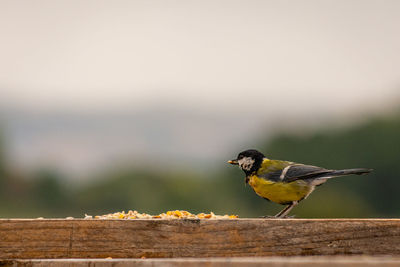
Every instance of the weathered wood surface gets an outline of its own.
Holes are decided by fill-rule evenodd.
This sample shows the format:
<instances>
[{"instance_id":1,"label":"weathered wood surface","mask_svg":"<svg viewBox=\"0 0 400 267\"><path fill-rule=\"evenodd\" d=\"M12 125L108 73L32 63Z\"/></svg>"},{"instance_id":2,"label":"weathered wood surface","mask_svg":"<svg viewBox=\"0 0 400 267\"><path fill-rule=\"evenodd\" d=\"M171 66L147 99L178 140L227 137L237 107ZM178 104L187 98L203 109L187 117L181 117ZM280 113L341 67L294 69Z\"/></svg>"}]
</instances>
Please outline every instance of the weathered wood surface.
<instances>
[{"instance_id":1,"label":"weathered wood surface","mask_svg":"<svg viewBox=\"0 0 400 267\"><path fill-rule=\"evenodd\" d=\"M258 257L224 258L184 258L162 259L58 259L16 260L8 260L0 261L0 266L15 267L19 266L40 267L109 267L114 267L137 266L146 267L148 266L169 267L173 266L178 267L218 267L222 266L239 267L259 267L263 266L276 267L314 267L318 266L323 267L361 267L368 266L391 267L396 267L400 266L400 257L349 256L304 256L302 257Z\"/></svg>"},{"instance_id":2,"label":"weathered wood surface","mask_svg":"<svg viewBox=\"0 0 400 267\"><path fill-rule=\"evenodd\" d=\"M0 223L0 259L77 258L141 258L202 257L268 256L327 255L362 254L367 255L400 255L400 219L394 219L250 219L228 220L69 220L49 220L3 219Z\"/></svg>"}]
</instances>

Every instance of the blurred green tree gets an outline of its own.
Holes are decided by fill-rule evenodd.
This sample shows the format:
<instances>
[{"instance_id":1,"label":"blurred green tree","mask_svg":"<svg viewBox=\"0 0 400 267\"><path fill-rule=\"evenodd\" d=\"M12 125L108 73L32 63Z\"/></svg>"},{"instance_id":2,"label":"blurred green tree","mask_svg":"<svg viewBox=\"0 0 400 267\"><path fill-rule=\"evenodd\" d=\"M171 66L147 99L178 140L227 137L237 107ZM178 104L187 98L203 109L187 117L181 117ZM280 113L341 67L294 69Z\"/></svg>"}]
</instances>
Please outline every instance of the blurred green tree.
<instances>
[{"instance_id":1,"label":"blurred green tree","mask_svg":"<svg viewBox=\"0 0 400 267\"><path fill-rule=\"evenodd\" d=\"M3 133L1 127L0 129L0 199L2 194L2 192L4 188L6 167L5 150L4 146Z\"/></svg>"},{"instance_id":2,"label":"blurred green tree","mask_svg":"<svg viewBox=\"0 0 400 267\"><path fill-rule=\"evenodd\" d=\"M68 211L73 210L71 206L71 195L69 191L66 187L62 182L64 180L60 174L56 171L52 169L41 169L34 172L33 178L30 189L30 197L32 202L36 209L41 210L45 210L46 215L51 216L64 215Z\"/></svg>"}]
</instances>

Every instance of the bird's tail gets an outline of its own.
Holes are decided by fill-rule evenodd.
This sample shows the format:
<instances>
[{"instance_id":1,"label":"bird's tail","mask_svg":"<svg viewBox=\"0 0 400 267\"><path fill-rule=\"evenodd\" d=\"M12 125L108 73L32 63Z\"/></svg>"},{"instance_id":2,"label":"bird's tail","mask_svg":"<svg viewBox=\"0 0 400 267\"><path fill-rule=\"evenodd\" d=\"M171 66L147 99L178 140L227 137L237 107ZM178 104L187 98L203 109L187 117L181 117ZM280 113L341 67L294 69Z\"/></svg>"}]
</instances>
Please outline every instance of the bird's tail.
<instances>
[{"instance_id":1,"label":"bird's tail","mask_svg":"<svg viewBox=\"0 0 400 267\"><path fill-rule=\"evenodd\" d=\"M357 175L361 175L369 173L373 170L372 169L360 168L355 168L353 169L335 170L329 173L329 176L334 177L349 175L353 174Z\"/></svg>"},{"instance_id":2,"label":"bird's tail","mask_svg":"<svg viewBox=\"0 0 400 267\"><path fill-rule=\"evenodd\" d=\"M372 169L360 168L356 168L354 169L334 170L325 172L325 173L314 178L312 180L311 184L315 186L317 186L321 185L327 181L329 179L337 177L355 174L356 175L361 175L369 173L373 170Z\"/></svg>"}]
</instances>

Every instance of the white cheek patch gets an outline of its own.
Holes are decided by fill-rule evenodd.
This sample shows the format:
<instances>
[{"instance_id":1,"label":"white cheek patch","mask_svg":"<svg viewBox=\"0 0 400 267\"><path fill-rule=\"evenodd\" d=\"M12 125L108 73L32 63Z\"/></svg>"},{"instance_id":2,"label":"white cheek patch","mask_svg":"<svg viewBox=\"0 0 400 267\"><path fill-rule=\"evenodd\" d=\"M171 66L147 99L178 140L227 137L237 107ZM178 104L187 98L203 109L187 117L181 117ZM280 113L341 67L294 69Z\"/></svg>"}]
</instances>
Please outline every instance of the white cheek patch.
<instances>
[{"instance_id":1,"label":"white cheek patch","mask_svg":"<svg viewBox=\"0 0 400 267\"><path fill-rule=\"evenodd\" d=\"M250 157L245 157L239 160L238 161L239 167L244 170L249 171L250 171L253 166L253 165L255 161L255 160Z\"/></svg>"}]
</instances>

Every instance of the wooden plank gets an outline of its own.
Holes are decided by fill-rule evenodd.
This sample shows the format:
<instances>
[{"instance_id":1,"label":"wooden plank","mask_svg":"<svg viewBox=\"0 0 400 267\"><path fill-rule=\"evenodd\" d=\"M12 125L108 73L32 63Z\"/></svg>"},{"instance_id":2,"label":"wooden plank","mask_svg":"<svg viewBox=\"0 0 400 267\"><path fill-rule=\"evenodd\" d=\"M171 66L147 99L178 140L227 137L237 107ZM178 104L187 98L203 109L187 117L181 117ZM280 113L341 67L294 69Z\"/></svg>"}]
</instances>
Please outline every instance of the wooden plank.
<instances>
[{"instance_id":1,"label":"wooden plank","mask_svg":"<svg viewBox=\"0 0 400 267\"><path fill-rule=\"evenodd\" d=\"M257 267L261 266L278 267L307 267L311 266L332 267L362 267L367 266L396 267L400 266L400 257L352 256L305 256L301 257L253 257L231 258L184 258L162 259L54 259L20 260L8 260L0 261L0 266L11 266L50 267L64 267L68 266L81 267L112 267L139 266L145 267L148 266L171 267L169 266L184 267L198 267L203 266L212 267L216 267L228 265L232 267Z\"/></svg>"},{"instance_id":2,"label":"wooden plank","mask_svg":"<svg viewBox=\"0 0 400 267\"><path fill-rule=\"evenodd\" d=\"M368 255L400 255L400 219L249 219L227 220L68 220L55 219L49 220L10 219L2 219L0 223L0 258L5 259L72 258L138 258L205 257L268 256L329 255L363 254Z\"/></svg>"}]
</instances>

